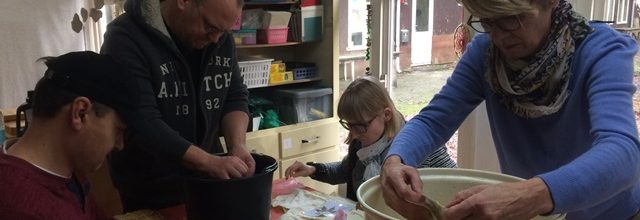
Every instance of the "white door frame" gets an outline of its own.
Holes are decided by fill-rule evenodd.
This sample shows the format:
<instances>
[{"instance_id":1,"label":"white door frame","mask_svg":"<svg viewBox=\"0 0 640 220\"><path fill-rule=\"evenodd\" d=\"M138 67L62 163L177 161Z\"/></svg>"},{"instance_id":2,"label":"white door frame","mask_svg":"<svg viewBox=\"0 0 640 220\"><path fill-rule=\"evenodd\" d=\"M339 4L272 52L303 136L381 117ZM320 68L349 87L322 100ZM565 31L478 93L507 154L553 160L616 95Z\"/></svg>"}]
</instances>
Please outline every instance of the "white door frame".
<instances>
[{"instance_id":1,"label":"white door frame","mask_svg":"<svg viewBox=\"0 0 640 220\"><path fill-rule=\"evenodd\" d=\"M395 34L393 30L394 21L393 17L395 13L393 11L396 1L378 0L371 0L372 16L372 32L370 36L372 40L371 44L371 55L370 66L372 75L381 79L383 75L385 75L385 85L391 94L392 93L391 80L386 80L392 77L389 74L393 72L392 63L394 47L394 40Z\"/></svg>"},{"instance_id":2,"label":"white door frame","mask_svg":"<svg viewBox=\"0 0 640 220\"><path fill-rule=\"evenodd\" d=\"M411 46L411 60L412 66L423 65L432 63L432 46L433 42L434 16L434 4L435 0L429 0L429 31L418 32L416 29L417 25L416 16L417 18L417 1L412 1L412 14L411 31L412 35Z\"/></svg>"}]
</instances>

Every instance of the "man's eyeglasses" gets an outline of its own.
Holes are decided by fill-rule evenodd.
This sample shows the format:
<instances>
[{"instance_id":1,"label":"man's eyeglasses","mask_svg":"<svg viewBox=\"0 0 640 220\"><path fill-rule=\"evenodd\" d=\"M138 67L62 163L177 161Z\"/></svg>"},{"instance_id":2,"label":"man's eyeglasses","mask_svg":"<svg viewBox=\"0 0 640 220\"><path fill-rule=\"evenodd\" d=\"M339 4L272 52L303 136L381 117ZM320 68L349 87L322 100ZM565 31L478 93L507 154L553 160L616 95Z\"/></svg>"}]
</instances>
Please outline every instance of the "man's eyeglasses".
<instances>
[{"instance_id":1,"label":"man's eyeglasses","mask_svg":"<svg viewBox=\"0 0 640 220\"><path fill-rule=\"evenodd\" d=\"M514 31L520 29L522 25L519 15L513 15L511 16L507 16L492 20L486 19L473 20L473 16L471 16L467 22L467 26L468 25L477 32L482 33L490 33L494 30L495 26L503 31Z\"/></svg>"},{"instance_id":2,"label":"man's eyeglasses","mask_svg":"<svg viewBox=\"0 0 640 220\"><path fill-rule=\"evenodd\" d=\"M369 125L379 116L377 115L365 123L350 123L343 119L340 119L339 123L346 129L353 132L362 133L366 133Z\"/></svg>"}]
</instances>

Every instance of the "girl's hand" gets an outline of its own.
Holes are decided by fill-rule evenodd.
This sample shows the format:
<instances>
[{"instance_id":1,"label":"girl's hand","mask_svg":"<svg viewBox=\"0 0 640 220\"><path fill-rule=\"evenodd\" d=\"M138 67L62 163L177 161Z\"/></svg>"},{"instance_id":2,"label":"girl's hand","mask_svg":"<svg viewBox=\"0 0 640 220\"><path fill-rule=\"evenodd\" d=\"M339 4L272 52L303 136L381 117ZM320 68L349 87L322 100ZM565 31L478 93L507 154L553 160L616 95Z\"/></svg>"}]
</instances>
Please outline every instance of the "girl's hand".
<instances>
[{"instance_id":1,"label":"girl's hand","mask_svg":"<svg viewBox=\"0 0 640 220\"><path fill-rule=\"evenodd\" d=\"M301 176L306 177L314 174L315 172L315 167L304 164L298 161L295 161L292 165L287 168L285 172L285 176L287 179L293 177L297 177Z\"/></svg>"}]
</instances>

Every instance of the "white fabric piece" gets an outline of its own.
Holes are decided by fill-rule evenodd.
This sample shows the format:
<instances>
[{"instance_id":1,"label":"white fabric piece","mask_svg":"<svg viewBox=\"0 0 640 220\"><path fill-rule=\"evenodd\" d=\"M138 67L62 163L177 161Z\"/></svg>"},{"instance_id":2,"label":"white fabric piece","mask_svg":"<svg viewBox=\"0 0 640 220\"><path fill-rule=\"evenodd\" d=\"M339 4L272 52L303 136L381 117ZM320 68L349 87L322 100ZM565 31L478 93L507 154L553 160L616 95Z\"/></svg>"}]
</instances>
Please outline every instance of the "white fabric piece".
<instances>
[{"instance_id":1,"label":"white fabric piece","mask_svg":"<svg viewBox=\"0 0 640 220\"><path fill-rule=\"evenodd\" d=\"M364 214L362 210L355 210L356 203L345 198L327 195L319 192L300 189L296 189L289 194L277 196L276 198L272 199L272 207L283 207L286 211L280 218L280 220L301 220L305 219L328 220L335 219L330 216L315 217L304 214L310 210L316 210L328 205L328 203L335 205L340 204L345 207L351 207L347 210L351 210L347 214L347 219L356 220L364 219Z\"/></svg>"},{"instance_id":2,"label":"white fabric piece","mask_svg":"<svg viewBox=\"0 0 640 220\"><path fill-rule=\"evenodd\" d=\"M287 209L292 209L296 208L305 209L309 208L318 207L322 205L325 201L326 197L316 192L300 189L295 189L292 193L285 195L278 196L273 199L271 203L273 207L281 206Z\"/></svg>"},{"instance_id":3,"label":"white fabric piece","mask_svg":"<svg viewBox=\"0 0 640 220\"><path fill-rule=\"evenodd\" d=\"M44 56L57 56L71 51L84 50L84 32L76 33L71 28L71 22L75 13L80 14L80 8L84 5L82 0L2 0L0 4L0 43L0 108L15 108L26 100L27 90L32 90L46 68L44 64L35 61Z\"/></svg>"},{"instance_id":4,"label":"white fabric piece","mask_svg":"<svg viewBox=\"0 0 640 220\"><path fill-rule=\"evenodd\" d=\"M382 137L375 143L368 146L362 148L357 151L357 155L360 161L366 166L365 170L363 174L363 180L367 180L371 178L380 174L382 163L382 158L380 155L383 151L389 147L390 143L388 137Z\"/></svg>"}]
</instances>

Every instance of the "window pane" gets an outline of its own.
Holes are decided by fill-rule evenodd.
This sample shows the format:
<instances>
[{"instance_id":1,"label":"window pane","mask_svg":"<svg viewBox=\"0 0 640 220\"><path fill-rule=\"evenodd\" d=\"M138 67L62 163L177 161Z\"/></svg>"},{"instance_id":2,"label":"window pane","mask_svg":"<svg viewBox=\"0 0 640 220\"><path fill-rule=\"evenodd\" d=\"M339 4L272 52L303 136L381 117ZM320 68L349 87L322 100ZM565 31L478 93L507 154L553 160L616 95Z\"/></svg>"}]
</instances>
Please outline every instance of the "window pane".
<instances>
[{"instance_id":1,"label":"window pane","mask_svg":"<svg viewBox=\"0 0 640 220\"><path fill-rule=\"evenodd\" d=\"M617 23L619 24L623 23L627 23L628 12L629 7L628 0L618 0L618 14Z\"/></svg>"},{"instance_id":2,"label":"window pane","mask_svg":"<svg viewBox=\"0 0 640 220\"><path fill-rule=\"evenodd\" d=\"M348 7L349 7L348 26L348 33L349 31L348 40L348 47L352 49L355 47L363 47L365 44L364 39L366 39L367 35L366 18L367 20L367 0L349 0Z\"/></svg>"},{"instance_id":3,"label":"window pane","mask_svg":"<svg viewBox=\"0 0 640 220\"><path fill-rule=\"evenodd\" d=\"M430 19L429 10L429 0L417 0L416 3L416 31L422 32L423 31L428 31L430 30L429 23L429 17Z\"/></svg>"}]
</instances>

